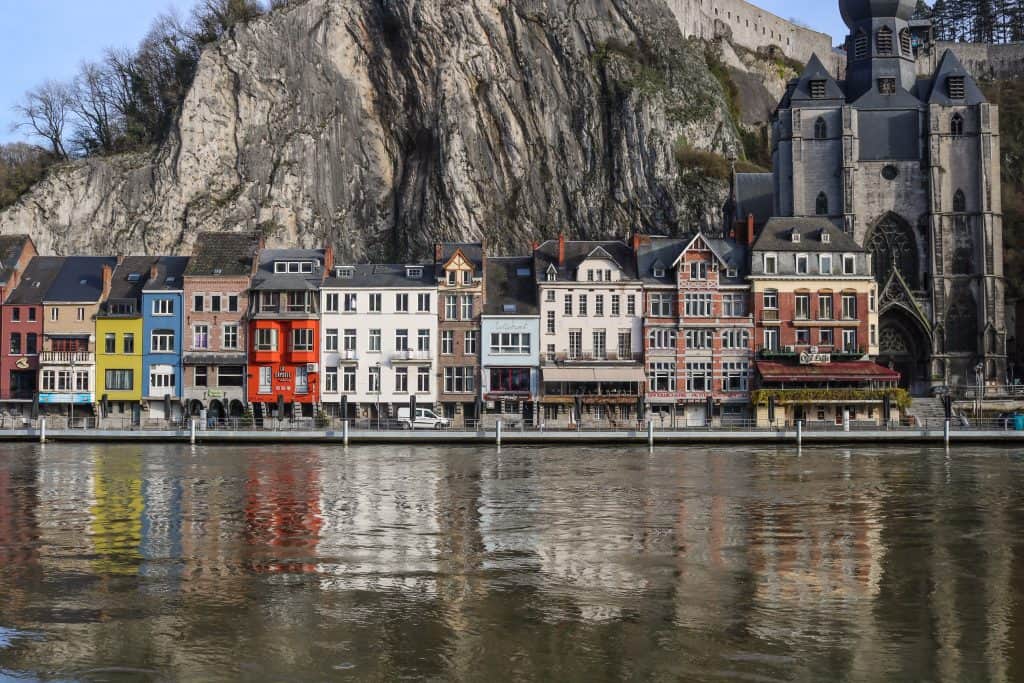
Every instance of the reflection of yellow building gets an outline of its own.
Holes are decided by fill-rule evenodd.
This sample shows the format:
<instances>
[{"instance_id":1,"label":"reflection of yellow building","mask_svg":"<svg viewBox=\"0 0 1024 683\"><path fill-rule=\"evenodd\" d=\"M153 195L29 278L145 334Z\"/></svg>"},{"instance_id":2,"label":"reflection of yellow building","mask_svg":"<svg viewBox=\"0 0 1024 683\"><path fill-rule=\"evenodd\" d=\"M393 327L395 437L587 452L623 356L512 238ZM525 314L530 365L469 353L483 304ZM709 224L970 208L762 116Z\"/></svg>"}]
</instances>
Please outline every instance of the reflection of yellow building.
<instances>
[{"instance_id":1,"label":"reflection of yellow building","mask_svg":"<svg viewBox=\"0 0 1024 683\"><path fill-rule=\"evenodd\" d=\"M142 492L142 466L139 458L114 458L98 455L93 478L93 504L90 510L90 533L92 537L94 551L98 559L93 563L96 573L129 575L136 574L142 558L140 550L144 504Z\"/></svg>"}]
</instances>

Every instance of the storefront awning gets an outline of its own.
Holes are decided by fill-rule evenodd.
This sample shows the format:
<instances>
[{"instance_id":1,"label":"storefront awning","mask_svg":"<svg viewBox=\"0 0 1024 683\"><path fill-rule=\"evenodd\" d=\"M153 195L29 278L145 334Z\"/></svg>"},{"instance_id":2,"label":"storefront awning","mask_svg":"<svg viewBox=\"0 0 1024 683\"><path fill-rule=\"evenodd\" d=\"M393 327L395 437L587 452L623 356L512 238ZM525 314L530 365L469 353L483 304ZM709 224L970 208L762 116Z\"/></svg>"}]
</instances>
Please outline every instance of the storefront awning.
<instances>
[{"instance_id":1,"label":"storefront awning","mask_svg":"<svg viewBox=\"0 0 1024 683\"><path fill-rule=\"evenodd\" d=\"M645 382L646 378L642 368L626 367L555 367L543 369L543 381L548 382Z\"/></svg>"},{"instance_id":2,"label":"storefront awning","mask_svg":"<svg viewBox=\"0 0 1024 683\"><path fill-rule=\"evenodd\" d=\"M874 381L897 382L901 373L869 361L834 362L818 364L792 365L777 362L761 361L756 364L763 381L770 382Z\"/></svg>"}]
</instances>

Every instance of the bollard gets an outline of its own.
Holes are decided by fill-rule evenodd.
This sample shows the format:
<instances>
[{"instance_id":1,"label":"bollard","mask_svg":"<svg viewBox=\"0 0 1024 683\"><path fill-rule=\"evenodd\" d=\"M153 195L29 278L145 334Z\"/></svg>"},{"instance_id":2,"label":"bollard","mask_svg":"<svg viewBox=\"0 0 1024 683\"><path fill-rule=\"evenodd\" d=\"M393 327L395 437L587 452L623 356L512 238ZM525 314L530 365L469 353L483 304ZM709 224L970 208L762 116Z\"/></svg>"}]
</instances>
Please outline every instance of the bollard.
<instances>
[{"instance_id":1,"label":"bollard","mask_svg":"<svg viewBox=\"0 0 1024 683\"><path fill-rule=\"evenodd\" d=\"M951 421L947 418L944 423L944 442L947 446L950 442L950 435Z\"/></svg>"},{"instance_id":2,"label":"bollard","mask_svg":"<svg viewBox=\"0 0 1024 683\"><path fill-rule=\"evenodd\" d=\"M802 428L803 420L796 420L796 429L797 441L798 449L802 447Z\"/></svg>"},{"instance_id":3,"label":"bollard","mask_svg":"<svg viewBox=\"0 0 1024 683\"><path fill-rule=\"evenodd\" d=\"M648 444L651 449L654 445L654 428L653 421L649 420L647 424L648 428L647 430L648 434Z\"/></svg>"},{"instance_id":4,"label":"bollard","mask_svg":"<svg viewBox=\"0 0 1024 683\"><path fill-rule=\"evenodd\" d=\"M190 444L195 446L196 440L196 419L192 418L190 421Z\"/></svg>"},{"instance_id":5,"label":"bollard","mask_svg":"<svg viewBox=\"0 0 1024 683\"><path fill-rule=\"evenodd\" d=\"M347 419L343 421L343 443L346 448L349 446L349 422Z\"/></svg>"},{"instance_id":6,"label":"bollard","mask_svg":"<svg viewBox=\"0 0 1024 683\"><path fill-rule=\"evenodd\" d=\"M46 418L40 418L40 443L46 443Z\"/></svg>"},{"instance_id":7,"label":"bollard","mask_svg":"<svg viewBox=\"0 0 1024 683\"><path fill-rule=\"evenodd\" d=\"M850 432L850 420L849 411L844 409L842 414L843 426L843 432Z\"/></svg>"},{"instance_id":8,"label":"bollard","mask_svg":"<svg viewBox=\"0 0 1024 683\"><path fill-rule=\"evenodd\" d=\"M502 437L502 422L500 419L496 421L496 445L500 446Z\"/></svg>"}]
</instances>

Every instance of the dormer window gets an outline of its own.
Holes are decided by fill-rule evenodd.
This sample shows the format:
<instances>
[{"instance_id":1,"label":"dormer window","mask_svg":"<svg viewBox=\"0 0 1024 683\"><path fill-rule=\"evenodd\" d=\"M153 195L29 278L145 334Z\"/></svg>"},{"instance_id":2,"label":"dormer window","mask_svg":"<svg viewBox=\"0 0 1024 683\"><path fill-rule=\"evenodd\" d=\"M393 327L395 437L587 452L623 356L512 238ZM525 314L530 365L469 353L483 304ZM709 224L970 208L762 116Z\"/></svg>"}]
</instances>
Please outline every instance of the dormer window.
<instances>
[{"instance_id":1,"label":"dormer window","mask_svg":"<svg viewBox=\"0 0 1024 683\"><path fill-rule=\"evenodd\" d=\"M792 229L790 237L792 243L800 243L801 239L801 235L797 229Z\"/></svg>"},{"instance_id":2,"label":"dormer window","mask_svg":"<svg viewBox=\"0 0 1024 683\"><path fill-rule=\"evenodd\" d=\"M314 269L312 261L276 261L274 264L274 274L297 274L301 273L305 274L312 273Z\"/></svg>"},{"instance_id":3,"label":"dormer window","mask_svg":"<svg viewBox=\"0 0 1024 683\"><path fill-rule=\"evenodd\" d=\"M448 270L446 276L448 286L455 286L457 283L458 272L454 270Z\"/></svg>"},{"instance_id":4,"label":"dormer window","mask_svg":"<svg viewBox=\"0 0 1024 683\"><path fill-rule=\"evenodd\" d=\"M878 92L883 95L893 95L896 91L896 82L895 78L878 78Z\"/></svg>"},{"instance_id":5,"label":"dormer window","mask_svg":"<svg viewBox=\"0 0 1024 683\"><path fill-rule=\"evenodd\" d=\"M470 285L472 282L472 272L467 270L468 271L462 271L462 285Z\"/></svg>"},{"instance_id":6,"label":"dormer window","mask_svg":"<svg viewBox=\"0 0 1024 683\"><path fill-rule=\"evenodd\" d=\"M878 31L876 35L876 39L877 55L891 55L893 52L893 33L891 29L883 25Z\"/></svg>"},{"instance_id":7,"label":"dormer window","mask_svg":"<svg viewBox=\"0 0 1024 683\"><path fill-rule=\"evenodd\" d=\"M666 274L666 271L664 267L653 267L653 277L658 278L664 278Z\"/></svg>"},{"instance_id":8,"label":"dormer window","mask_svg":"<svg viewBox=\"0 0 1024 683\"><path fill-rule=\"evenodd\" d=\"M518 267L516 270L516 277L530 277L530 269L526 267Z\"/></svg>"},{"instance_id":9,"label":"dormer window","mask_svg":"<svg viewBox=\"0 0 1024 683\"><path fill-rule=\"evenodd\" d=\"M809 81L809 86L810 94L812 99L824 99L826 96L826 81L822 79L818 79Z\"/></svg>"},{"instance_id":10,"label":"dormer window","mask_svg":"<svg viewBox=\"0 0 1024 683\"><path fill-rule=\"evenodd\" d=\"M141 273L129 273L127 277L127 282L138 283L141 279Z\"/></svg>"},{"instance_id":11,"label":"dormer window","mask_svg":"<svg viewBox=\"0 0 1024 683\"><path fill-rule=\"evenodd\" d=\"M350 266L344 266L336 268L336 277L343 279L351 279L354 274L354 268Z\"/></svg>"},{"instance_id":12,"label":"dormer window","mask_svg":"<svg viewBox=\"0 0 1024 683\"><path fill-rule=\"evenodd\" d=\"M214 268L212 272L214 276L215 275L220 275L224 272L222 268Z\"/></svg>"},{"instance_id":13,"label":"dormer window","mask_svg":"<svg viewBox=\"0 0 1024 683\"><path fill-rule=\"evenodd\" d=\"M407 278L412 279L418 279L422 278L423 273L423 269L420 267L406 267L406 274Z\"/></svg>"},{"instance_id":14,"label":"dormer window","mask_svg":"<svg viewBox=\"0 0 1024 683\"><path fill-rule=\"evenodd\" d=\"M546 281L553 282L557 280L557 272L554 266L550 265L546 271Z\"/></svg>"},{"instance_id":15,"label":"dormer window","mask_svg":"<svg viewBox=\"0 0 1024 683\"><path fill-rule=\"evenodd\" d=\"M950 99L961 100L965 98L965 76L948 76L946 80L947 93Z\"/></svg>"},{"instance_id":16,"label":"dormer window","mask_svg":"<svg viewBox=\"0 0 1024 683\"><path fill-rule=\"evenodd\" d=\"M503 304L502 309L504 313L513 314L517 312L517 304Z\"/></svg>"},{"instance_id":17,"label":"dormer window","mask_svg":"<svg viewBox=\"0 0 1024 683\"><path fill-rule=\"evenodd\" d=\"M738 278L738 269L729 267L726 271L726 277L731 279Z\"/></svg>"},{"instance_id":18,"label":"dormer window","mask_svg":"<svg viewBox=\"0 0 1024 683\"><path fill-rule=\"evenodd\" d=\"M708 263L704 261L696 261L690 263L690 280L707 280Z\"/></svg>"},{"instance_id":19,"label":"dormer window","mask_svg":"<svg viewBox=\"0 0 1024 683\"><path fill-rule=\"evenodd\" d=\"M829 232L822 230L821 235L821 242L828 245L831 241L831 236Z\"/></svg>"},{"instance_id":20,"label":"dormer window","mask_svg":"<svg viewBox=\"0 0 1024 683\"><path fill-rule=\"evenodd\" d=\"M852 275L856 273L855 260L855 256L850 254L843 255L843 275Z\"/></svg>"}]
</instances>

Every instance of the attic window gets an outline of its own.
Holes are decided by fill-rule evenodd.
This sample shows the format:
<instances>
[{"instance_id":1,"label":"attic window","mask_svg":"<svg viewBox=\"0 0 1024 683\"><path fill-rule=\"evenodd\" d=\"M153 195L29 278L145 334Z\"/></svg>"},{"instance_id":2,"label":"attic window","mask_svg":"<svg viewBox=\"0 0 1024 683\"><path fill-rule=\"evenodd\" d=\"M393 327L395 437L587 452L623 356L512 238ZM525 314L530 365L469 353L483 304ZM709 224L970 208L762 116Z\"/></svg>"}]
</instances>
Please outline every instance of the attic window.
<instances>
[{"instance_id":1,"label":"attic window","mask_svg":"<svg viewBox=\"0 0 1024 683\"><path fill-rule=\"evenodd\" d=\"M128 282L133 282L133 283L141 281L141 274L133 272L128 274L127 279Z\"/></svg>"},{"instance_id":2,"label":"attic window","mask_svg":"<svg viewBox=\"0 0 1024 683\"><path fill-rule=\"evenodd\" d=\"M961 100L965 98L965 78L962 76L949 76L946 80L947 90L948 96L952 99Z\"/></svg>"},{"instance_id":3,"label":"attic window","mask_svg":"<svg viewBox=\"0 0 1024 683\"><path fill-rule=\"evenodd\" d=\"M726 275L730 279L738 277L738 269L729 267L731 268L727 268Z\"/></svg>"},{"instance_id":4,"label":"attic window","mask_svg":"<svg viewBox=\"0 0 1024 683\"><path fill-rule=\"evenodd\" d=\"M879 29L876 35L876 40L877 54L882 55L891 55L893 52L893 31L889 28L884 26Z\"/></svg>"},{"instance_id":5,"label":"attic window","mask_svg":"<svg viewBox=\"0 0 1024 683\"><path fill-rule=\"evenodd\" d=\"M175 277L173 276L169 276L165 278L165 284L170 284L174 282L175 281Z\"/></svg>"},{"instance_id":6,"label":"attic window","mask_svg":"<svg viewBox=\"0 0 1024 683\"><path fill-rule=\"evenodd\" d=\"M826 80L811 80L809 84L811 99L824 99L826 96Z\"/></svg>"},{"instance_id":7,"label":"attic window","mask_svg":"<svg viewBox=\"0 0 1024 683\"><path fill-rule=\"evenodd\" d=\"M354 269L351 267L337 267L336 270L336 274L338 278L347 279L351 279L354 274Z\"/></svg>"},{"instance_id":8,"label":"attic window","mask_svg":"<svg viewBox=\"0 0 1024 683\"><path fill-rule=\"evenodd\" d=\"M896 82L895 78L878 78L878 93L885 95L893 95L896 91Z\"/></svg>"},{"instance_id":9,"label":"attic window","mask_svg":"<svg viewBox=\"0 0 1024 683\"><path fill-rule=\"evenodd\" d=\"M423 272L422 268L416 267L408 267L406 270L406 274L408 278L413 279L417 279L422 277Z\"/></svg>"},{"instance_id":10,"label":"attic window","mask_svg":"<svg viewBox=\"0 0 1024 683\"><path fill-rule=\"evenodd\" d=\"M656 278L661 278L665 277L666 273L665 269L657 267L653 269L653 276Z\"/></svg>"},{"instance_id":11,"label":"attic window","mask_svg":"<svg viewBox=\"0 0 1024 683\"><path fill-rule=\"evenodd\" d=\"M791 233L791 243L800 243L801 236L799 232L794 228Z\"/></svg>"},{"instance_id":12,"label":"attic window","mask_svg":"<svg viewBox=\"0 0 1024 683\"><path fill-rule=\"evenodd\" d=\"M224 272L222 268L214 268L212 272L213 272L214 275L220 275Z\"/></svg>"},{"instance_id":13,"label":"attic window","mask_svg":"<svg viewBox=\"0 0 1024 683\"><path fill-rule=\"evenodd\" d=\"M859 29L854 39L854 60L862 60L868 57L869 43L867 33L862 30L864 29Z\"/></svg>"},{"instance_id":14,"label":"attic window","mask_svg":"<svg viewBox=\"0 0 1024 683\"><path fill-rule=\"evenodd\" d=\"M821 242L825 244L829 244L831 240L831 236L828 232L823 230L821 234Z\"/></svg>"},{"instance_id":15,"label":"attic window","mask_svg":"<svg viewBox=\"0 0 1024 683\"><path fill-rule=\"evenodd\" d=\"M503 304L502 309L504 313L515 313L517 310L517 304Z\"/></svg>"},{"instance_id":16,"label":"attic window","mask_svg":"<svg viewBox=\"0 0 1024 683\"><path fill-rule=\"evenodd\" d=\"M525 267L518 267L516 270L516 277L530 277L530 269Z\"/></svg>"}]
</instances>

